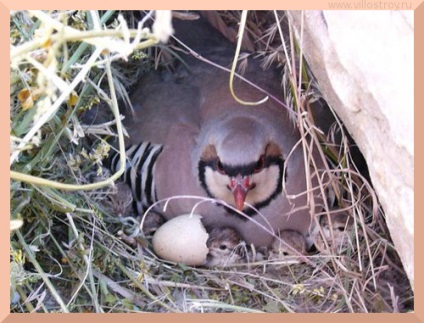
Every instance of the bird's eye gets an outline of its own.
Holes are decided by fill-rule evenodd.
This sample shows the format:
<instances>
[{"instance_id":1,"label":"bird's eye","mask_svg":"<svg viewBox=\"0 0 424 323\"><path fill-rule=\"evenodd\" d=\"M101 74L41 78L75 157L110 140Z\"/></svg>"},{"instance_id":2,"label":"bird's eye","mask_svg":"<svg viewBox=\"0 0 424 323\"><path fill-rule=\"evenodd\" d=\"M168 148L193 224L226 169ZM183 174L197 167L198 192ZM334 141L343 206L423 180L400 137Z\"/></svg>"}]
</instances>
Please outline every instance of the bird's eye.
<instances>
[{"instance_id":1,"label":"bird's eye","mask_svg":"<svg viewBox=\"0 0 424 323\"><path fill-rule=\"evenodd\" d=\"M218 158L216 165L216 167L219 173L224 174L226 174L226 172L224 168L224 167L219 159Z\"/></svg>"},{"instance_id":2,"label":"bird's eye","mask_svg":"<svg viewBox=\"0 0 424 323\"><path fill-rule=\"evenodd\" d=\"M266 156L262 155L256 164L254 169L253 172L256 173L261 172L264 167L265 163L264 159L265 161L265 157Z\"/></svg>"},{"instance_id":3,"label":"bird's eye","mask_svg":"<svg viewBox=\"0 0 424 323\"><path fill-rule=\"evenodd\" d=\"M219 247L220 250L226 250L227 248L228 247L224 244L221 244Z\"/></svg>"}]
</instances>

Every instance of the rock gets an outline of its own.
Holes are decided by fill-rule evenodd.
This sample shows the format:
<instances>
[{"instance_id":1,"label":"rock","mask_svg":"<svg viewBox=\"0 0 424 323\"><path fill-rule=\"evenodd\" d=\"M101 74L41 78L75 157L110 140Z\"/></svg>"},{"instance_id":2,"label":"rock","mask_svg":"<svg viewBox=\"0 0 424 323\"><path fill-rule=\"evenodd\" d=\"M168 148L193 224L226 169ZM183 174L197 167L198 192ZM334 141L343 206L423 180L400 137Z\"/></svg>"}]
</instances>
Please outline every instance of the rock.
<instances>
[{"instance_id":1,"label":"rock","mask_svg":"<svg viewBox=\"0 0 424 323\"><path fill-rule=\"evenodd\" d=\"M412 11L304 11L303 53L319 84L322 94L343 121L366 159L373 184L386 214L387 224L394 242L412 286L414 289L414 101L414 32ZM296 36L300 43L302 11L289 11L288 16L294 27Z\"/></svg>"}]
</instances>

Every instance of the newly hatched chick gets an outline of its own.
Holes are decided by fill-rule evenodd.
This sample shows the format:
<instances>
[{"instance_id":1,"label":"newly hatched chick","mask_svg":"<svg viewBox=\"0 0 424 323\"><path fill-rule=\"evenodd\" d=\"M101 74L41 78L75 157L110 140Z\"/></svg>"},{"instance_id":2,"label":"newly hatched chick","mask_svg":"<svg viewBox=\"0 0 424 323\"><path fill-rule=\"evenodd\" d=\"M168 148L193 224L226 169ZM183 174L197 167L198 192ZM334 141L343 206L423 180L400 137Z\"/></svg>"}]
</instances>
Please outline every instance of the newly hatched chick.
<instances>
[{"instance_id":1,"label":"newly hatched chick","mask_svg":"<svg viewBox=\"0 0 424 323\"><path fill-rule=\"evenodd\" d=\"M223 267L245 262L246 246L240 234L234 229L225 227L227 228L213 228L209 233L209 238L207 241L207 246L209 251L205 265L207 267Z\"/></svg>"},{"instance_id":2,"label":"newly hatched chick","mask_svg":"<svg viewBox=\"0 0 424 323\"><path fill-rule=\"evenodd\" d=\"M322 230L322 234L317 233L314 239L314 243L318 251L322 253L328 254L330 252L331 248L339 254L341 254L348 246L352 246L352 240L350 235L353 223L353 218L346 212L336 212L334 213L330 213L330 215L323 215L320 219L320 225ZM327 243L330 250L326 247L324 242L323 237Z\"/></svg>"},{"instance_id":3,"label":"newly hatched chick","mask_svg":"<svg viewBox=\"0 0 424 323\"><path fill-rule=\"evenodd\" d=\"M104 202L104 204L109 211L110 212L119 217L125 217L134 215L133 201L133 197L132 192L130 187L127 183L123 182L117 182L115 185L115 190L109 194L108 194L107 198Z\"/></svg>"},{"instance_id":4,"label":"newly hatched chick","mask_svg":"<svg viewBox=\"0 0 424 323\"><path fill-rule=\"evenodd\" d=\"M134 198L130 186L124 182L120 181L115 184L114 190L109 194L103 204L108 210L113 215L117 216L125 227L124 231L128 231L131 236L137 230L140 225L141 217L136 219L135 220L136 213L134 210ZM164 223L164 219L160 214L153 212L149 212L145 217L143 223L142 230L145 235L151 235ZM134 228L135 225L138 228Z\"/></svg>"},{"instance_id":5,"label":"newly hatched chick","mask_svg":"<svg viewBox=\"0 0 424 323\"><path fill-rule=\"evenodd\" d=\"M295 256L304 255L307 253L307 249L306 242L303 236L299 232L292 230L284 230L279 232L279 238L275 238L271 246L270 254L270 258L280 258L283 256L291 255Z\"/></svg>"},{"instance_id":6,"label":"newly hatched chick","mask_svg":"<svg viewBox=\"0 0 424 323\"><path fill-rule=\"evenodd\" d=\"M163 217L159 214L153 211L151 211L146 215L140 216L140 223L142 226L141 228L143 232L146 236L151 235L153 235L160 226L164 224L165 221Z\"/></svg>"}]
</instances>

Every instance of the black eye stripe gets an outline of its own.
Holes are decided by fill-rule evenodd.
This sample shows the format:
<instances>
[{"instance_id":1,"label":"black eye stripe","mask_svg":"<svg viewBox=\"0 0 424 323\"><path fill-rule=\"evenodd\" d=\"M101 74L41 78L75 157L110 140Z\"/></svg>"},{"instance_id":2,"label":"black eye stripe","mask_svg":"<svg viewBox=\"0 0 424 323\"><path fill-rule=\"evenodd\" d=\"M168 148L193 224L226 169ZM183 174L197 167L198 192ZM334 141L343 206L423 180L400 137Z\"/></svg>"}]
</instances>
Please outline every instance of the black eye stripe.
<instances>
[{"instance_id":1,"label":"black eye stripe","mask_svg":"<svg viewBox=\"0 0 424 323\"><path fill-rule=\"evenodd\" d=\"M277 165L279 169L279 177L277 180L278 185L273 193L269 197L262 201L255 204L254 206L257 210L270 204L282 191L282 181L287 182L288 176L287 169L284 173L284 168L285 160L280 156L274 155L272 156L265 156L264 161L264 168L269 167L273 165ZM209 168L219 173L217 166L218 158L212 158L210 159L200 159L198 165L198 173L200 184L201 186L209 197L216 198L211 192L206 182L206 169ZM230 166L223 164L222 166L228 176L237 176L239 173L243 176L252 175L254 170L257 165L258 161L253 163L236 167ZM256 210L249 208L243 211L247 216L252 216L256 215ZM229 208L226 208L229 214L237 216L239 215L237 213ZM243 216L241 220L247 220Z\"/></svg>"},{"instance_id":2,"label":"black eye stripe","mask_svg":"<svg viewBox=\"0 0 424 323\"><path fill-rule=\"evenodd\" d=\"M244 176L250 175L257 172L258 167L262 168L266 168L271 166L276 165L280 166L284 164L284 162L282 158L278 156L264 156L261 160L245 165L237 166L233 166L223 163L218 159L214 159L214 161L209 162L205 162L205 166L206 165L212 168L212 169L221 173L225 172L228 176L232 177L236 176L240 174ZM261 165L257 164L261 163Z\"/></svg>"}]
</instances>

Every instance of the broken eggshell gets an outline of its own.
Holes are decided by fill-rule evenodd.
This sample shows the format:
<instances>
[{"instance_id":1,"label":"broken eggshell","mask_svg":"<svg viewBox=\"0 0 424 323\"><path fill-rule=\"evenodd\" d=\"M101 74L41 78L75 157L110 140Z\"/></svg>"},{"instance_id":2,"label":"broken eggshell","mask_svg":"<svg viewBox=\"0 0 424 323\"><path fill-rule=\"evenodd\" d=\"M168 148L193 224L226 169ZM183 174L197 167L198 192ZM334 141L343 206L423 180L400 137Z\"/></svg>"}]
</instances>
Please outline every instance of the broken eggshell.
<instances>
[{"instance_id":1,"label":"broken eggshell","mask_svg":"<svg viewBox=\"0 0 424 323\"><path fill-rule=\"evenodd\" d=\"M153 237L152 241L153 249L158 256L165 260L181 263L186 265L195 266L204 265L209 250L206 245L209 235L206 231L201 221L202 216L195 214L184 214L171 219L158 228Z\"/></svg>"}]
</instances>

